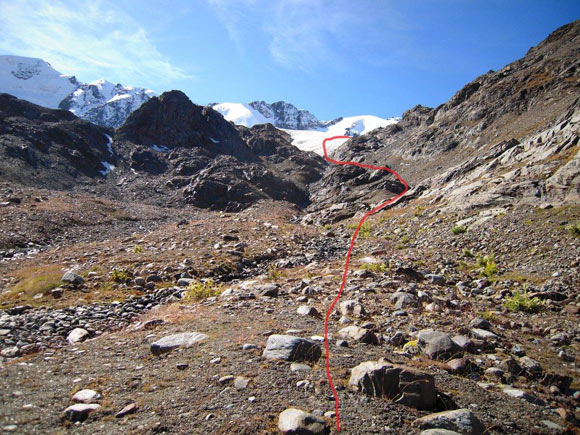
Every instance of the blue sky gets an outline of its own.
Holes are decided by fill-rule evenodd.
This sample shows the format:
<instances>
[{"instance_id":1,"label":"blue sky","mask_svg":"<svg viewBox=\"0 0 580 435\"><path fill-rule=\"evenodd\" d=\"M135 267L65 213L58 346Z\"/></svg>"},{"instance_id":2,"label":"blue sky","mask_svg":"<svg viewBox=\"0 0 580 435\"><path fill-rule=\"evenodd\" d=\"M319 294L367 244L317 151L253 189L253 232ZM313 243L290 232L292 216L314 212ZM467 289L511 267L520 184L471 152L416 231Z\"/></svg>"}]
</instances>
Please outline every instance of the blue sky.
<instances>
[{"instance_id":1,"label":"blue sky","mask_svg":"<svg viewBox=\"0 0 580 435\"><path fill-rule=\"evenodd\" d=\"M66 0L1 0L0 5L0 53L44 58L62 73L75 75L84 82L101 78L129 85L148 87L159 93L171 89L182 89L195 103L226 102L247 102L260 99L270 102L284 100L311 111L321 119L370 113L382 117L398 116L416 104L435 106L444 102L469 81L491 69L498 69L523 55L559 26L580 18L580 1L576 0L432 0L175 0Z\"/></svg>"}]
</instances>

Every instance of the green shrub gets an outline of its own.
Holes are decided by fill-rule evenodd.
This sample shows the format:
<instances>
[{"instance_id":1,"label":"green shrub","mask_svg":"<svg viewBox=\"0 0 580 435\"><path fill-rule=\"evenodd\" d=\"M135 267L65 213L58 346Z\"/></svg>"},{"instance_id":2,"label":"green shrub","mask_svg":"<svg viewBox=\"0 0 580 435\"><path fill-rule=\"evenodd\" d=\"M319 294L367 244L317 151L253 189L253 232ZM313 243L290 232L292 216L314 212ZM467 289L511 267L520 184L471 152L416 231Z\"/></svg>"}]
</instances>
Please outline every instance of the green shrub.
<instances>
[{"instance_id":1,"label":"green shrub","mask_svg":"<svg viewBox=\"0 0 580 435\"><path fill-rule=\"evenodd\" d=\"M370 233L372 228L372 224L370 222L366 221L362 224L362 225L359 231L359 235L364 238L368 238L371 234ZM347 228L355 231L358 226L358 223L352 223L347 225Z\"/></svg>"},{"instance_id":2,"label":"green shrub","mask_svg":"<svg viewBox=\"0 0 580 435\"><path fill-rule=\"evenodd\" d=\"M580 237L580 221L575 224L567 227L569 233L574 237Z\"/></svg>"},{"instance_id":3,"label":"green shrub","mask_svg":"<svg viewBox=\"0 0 580 435\"><path fill-rule=\"evenodd\" d=\"M514 312L518 312L522 311L530 313L534 313L539 311L543 306L543 302L536 297L530 298L527 292L520 293L516 291L512 296L506 299L504 305L509 311Z\"/></svg>"},{"instance_id":4,"label":"green shrub","mask_svg":"<svg viewBox=\"0 0 580 435\"><path fill-rule=\"evenodd\" d=\"M113 281L119 283L123 283L127 281L131 278L130 274L125 270L121 270L113 269L112 273L111 271L111 276Z\"/></svg>"},{"instance_id":5,"label":"green shrub","mask_svg":"<svg viewBox=\"0 0 580 435\"><path fill-rule=\"evenodd\" d=\"M366 263L362 265L362 269L367 270L374 273L383 273L388 271L388 267L384 264L386 263L380 262L382 263Z\"/></svg>"},{"instance_id":6,"label":"green shrub","mask_svg":"<svg viewBox=\"0 0 580 435\"><path fill-rule=\"evenodd\" d=\"M455 235L461 234L467 232L467 227L463 225L459 226L458 227L457 225L452 228L452 233Z\"/></svg>"},{"instance_id":7,"label":"green shrub","mask_svg":"<svg viewBox=\"0 0 580 435\"><path fill-rule=\"evenodd\" d=\"M494 254L488 254L490 255L483 256L481 255L477 257L477 267L483 268L480 274L487 277L491 277L497 273L497 266L495 262Z\"/></svg>"},{"instance_id":8,"label":"green shrub","mask_svg":"<svg viewBox=\"0 0 580 435\"><path fill-rule=\"evenodd\" d=\"M463 256L467 258L474 258L474 254L468 249L466 248L464 249L463 250Z\"/></svg>"},{"instance_id":9,"label":"green shrub","mask_svg":"<svg viewBox=\"0 0 580 435\"><path fill-rule=\"evenodd\" d=\"M401 243L406 244L410 242L410 239L408 235L406 233L401 239Z\"/></svg>"},{"instance_id":10,"label":"green shrub","mask_svg":"<svg viewBox=\"0 0 580 435\"><path fill-rule=\"evenodd\" d=\"M191 282L186 293L183 298L186 301L201 301L205 300L210 297L215 297L219 295L223 290L222 286L214 284L213 279L209 279L203 282L201 281L195 281Z\"/></svg>"},{"instance_id":11,"label":"green shrub","mask_svg":"<svg viewBox=\"0 0 580 435\"><path fill-rule=\"evenodd\" d=\"M140 245L135 245L133 248L133 253L138 254L143 252L143 247Z\"/></svg>"},{"instance_id":12,"label":"green shrub","mask_svg":"<svg viewBox=\"0 0 580 435\"><path fill-rule=\"evenodd\" d=\"M284 276L284 274L280 271L276 265L271 265L268 269L268 279L274 281Z\"/></svg>"}]
</instances>

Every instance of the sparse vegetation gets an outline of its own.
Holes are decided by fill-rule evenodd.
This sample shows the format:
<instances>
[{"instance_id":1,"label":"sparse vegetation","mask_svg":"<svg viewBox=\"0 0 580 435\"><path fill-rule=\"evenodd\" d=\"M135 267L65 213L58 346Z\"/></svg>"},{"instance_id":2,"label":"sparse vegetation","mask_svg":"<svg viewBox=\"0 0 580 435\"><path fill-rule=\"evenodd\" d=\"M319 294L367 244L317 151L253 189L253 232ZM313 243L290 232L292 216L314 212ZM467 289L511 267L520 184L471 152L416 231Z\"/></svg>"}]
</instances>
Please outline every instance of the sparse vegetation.
<instances>
[{"instance_id":1,"label":"sparse vegetation","mask_svg":"<svg viewBox=\"0 0 580 435\"><path fill-rule=\"evenodd\" d=\"M204 281L197 281L191 282L185 295L183 300L187 302L194 301L199 302L207 299L210 297L215 297L219 295L223 290L222 286L215 284L212 278Z\"/></svg>"},{"instance_id":2,"label":"sparse vegetation","mask_svg":"<svg viewBox=\"0 0 580 435\"><path fill-rule=\"evenodd\" d=\"M401 243L406 244L408 244L410 241L410 239L408 235L406 233L401 239Z\"/></svg>"},{"instance_id":3,"label":"sparse vegetation","mask_svg":"<svg viewBox=\"0 0 580 435\"><path fill-rule=\"evenodd\" d=\"M543 302L536 297L530 297L527 292L519 293L521 292L515 292L512 296L506 299L504 305L509 311L514 312L519 312L521 311L529 313L534 313L540 311L543 306Z\"/></svg>"},{"instance_id":4,"label":"sparse vegetation","mask_svg":"<svg viewBox=\"0 0 580 435\"><path fill-rule=\"evenodd\" d=\"M111 277L114 282L121 283L127 282L131 277L129 273L126 270L122 269L113 269L111 273Z\"/></svg>"},{"instance_id":5,"label":"sparse vegetation","mask_svg":"<svg viewBox=\"0 0 580 435\"><path fill-rule=\"evenodd\" d=\"M276 265L271 265L268 269L268 279L274 281L284 276L282 272L280 271Z\"/></svg>"},{"instance_id":6,"label":"sparse vegetation","mask_svg":"<svg viewBox=\"0 0 580 435\"><path fill-rule=\"evenodd\" d=\"M379 263L366 263L362 265L362 269L375 273L383 273L388 271L388 268L383 261Z\"/></svg>"},{"instance_id":7,"label":"sparse vegetation","mask_svg":"<svg viewBox=\"0 0 580 435\"><path fill-rule=\"evenodd\" d=\"M140 245L138 244L133 247L133 253L138 254L142 253L143 251L143 247Z\"/></svg>"},{"instance_id":8,"label":"sparse vegetation","mask_svg":"<svg viewBox=\"0 0 580 435\"><path fill-rule=\"evenodd\" d=\"M5 304L7 302L11 305L14 303L33 303L34 296L38 294L45 294L51 290L61 285L61 280L63 273L61 265L47 265L43 266L30 267L22 269L15 274L20 280L8 292L3 294L0 300Z\"/></svg>"},{"instance_id":9,"label":"sparse vegetation","mask_svg":"<svg viewBox=\"0 0 580 435\"><path fill-rule=\"evenodd\" d=\"M498 272L497 268L497 264L495 263L495 259L494 254L484 255L479 255L477 258L477 266L482 268L480 274L487 277L491 277Z\"/></svg>"},{"instance_id":10,"label":"sparse vegetation","mask_svg":"<svg viewBox=\"0 0 580 435\"><path fill-rule=\"evenodd\" d=\"M370 237L371 233L372 225L369 221L365 221L360 228L359 233L358 233L361 237L366 238ZM358 223L351 223L347 225L347 228L351 230L356 230L357 226L358 228Z\"/></svg>"},{"instance_id":11,"label":"sparse vegetation","mask_svg":"<svg viewBox=\"0 0 580 435\"><path fill-rule=\"evenodd\" d=\"M463 250L463 256L467 258L474 258L474 255L469 249L465 248Z\"/></svg>"},{"instance_id":12,"label":"sparse vegetation","mask_svg":"<svg viewBox=\"0 0 580 435\"><path fill-rule=\"evenodd\" d=\"M483 319L489 321L494 321L496 320L496 316L495 315L492 311L488 310L484 311L477 314Z\"/></svg>"},{"instance_id":13,"label":"sparse vegetation","mask_svg":"<svg viewBox=\"0 0 580 435\"><path fill-rule=\"evenodd\" d=\"M458 227L457 225L452 228L452 232L454 235L458 235L467 232L467 227L463 225L459 226Z\"/></svg>"},{"instance_id":14,"label":"sparse vegetation","mask_svg":"<svg viewBox=\"0 0 580 435\"><path fill-rule=\"evenodd\" d=\"M567 227L568 232L574 237L580 237L580 221L579 221L575 224L571 225Z\"/></svg>"}]
</instances>

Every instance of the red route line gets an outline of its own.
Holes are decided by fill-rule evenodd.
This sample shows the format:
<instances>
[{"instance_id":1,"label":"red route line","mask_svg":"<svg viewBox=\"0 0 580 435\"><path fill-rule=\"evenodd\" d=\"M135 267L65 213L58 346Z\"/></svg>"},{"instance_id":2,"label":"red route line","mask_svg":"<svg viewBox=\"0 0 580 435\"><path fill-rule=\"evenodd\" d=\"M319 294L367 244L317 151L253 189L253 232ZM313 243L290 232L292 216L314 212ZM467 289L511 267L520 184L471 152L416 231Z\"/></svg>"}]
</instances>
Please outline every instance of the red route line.
<instances>
[{"instance_id":1,"label":"red route line","mask_svg":"<svg viewBox=\"0 0 580 435\"><path fill-rule=\"evenodd\" d=\"M326 142L338 139L349 139L352 137L346 136L336 136L324 139L322 144L325 160L340 165L351 165L374 170L384 170L394 175L404 186L404 190L400 193L386 202L382 203L365 214L360 221L352 237L346 260L340 288L336 297L330 306L325 318L325 324L324 333L326 356L326 371L328 380L334 396L335 404L337 432L340 432L339 400L337 392L333 383L330 371L330 357L328 337L328 325L330 316L342 293L346 284L349 268L350 258L360 229L368 217L382 209L388 205L393 203L406 194L409 188L407 182L395 171L387 167L380 167L349 161L339 161L329 158L327 154Z\"/></svg>"}]
</instances>

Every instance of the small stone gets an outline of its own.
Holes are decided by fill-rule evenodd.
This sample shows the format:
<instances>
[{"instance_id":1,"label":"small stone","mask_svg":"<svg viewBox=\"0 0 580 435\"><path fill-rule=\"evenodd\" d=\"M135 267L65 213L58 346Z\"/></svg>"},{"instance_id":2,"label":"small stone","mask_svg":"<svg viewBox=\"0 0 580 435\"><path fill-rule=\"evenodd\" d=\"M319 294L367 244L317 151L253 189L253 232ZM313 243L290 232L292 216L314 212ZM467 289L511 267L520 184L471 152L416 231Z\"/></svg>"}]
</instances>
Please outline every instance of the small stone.
<instances>
[{"instance_id":1,"label":"small stone","mask_svg":"<svg viewBox=\"0 0 580 435\"><path fill-rule=\"evenodd\" d=\"M62 287L58 287L53 289L50 291L52 297L53 297L56 299L62 297L64 290Z\"/></svg>"},{"instance_id":2,"label":"small stone","mask_svg":"<svg viewBox=\"0 0 580 435\"><path fill-rule=\"evenodd\" d=\"M292 363L290 367L290 370L294 372L301 371L307 371L305 372L311 371L311 367L305 364L297 363Z\"/></svg>"},{"instance_id":3,"label":"small stone","mask_svg":"<svg viewBox=\"0 0 580 435\"><path fill-rule=\"evenodd\" d=\"M198 344L210 338L205 334L197 332L184 332L164 337L152 343L150 347L151 351L154 355L158 356L164 353L170 352L175 349L181 347L190 347Z\"/></svg>"},{"instance_id":4,"label":"small stone","mask_svg":"<svg viewBox=\"0 0 580 435\"><path fill-rule=\"evenodd\" d=\"M87 339L90 335L88 331L82 328L74 328L67 336L67 340L70 344L74 344L78 342L81 342Z\"/></svg>"},{"instance_id":5,"label":"small stone","mask_svg":"<svg viewBox=\"0 0 580 435\"><path fill-rule=\"evenodd\" d=\"M472 335L475 338L483 340L493 340L498 338L498 336L492 332L484 329L474 328L470 330Z\"/></svg>"},{"instance_id":6,"label":"small stone","mask_svg":"<svg viewBox=\"0 0 580 435\"><path fill-rule=\"evenodd\" d=\"M574 362L575 360L575 358L567 353L563 350L562 350L558 353L558 357L564 361L567 362Z\"/></svg>"},{"instance_id":7,"label":"small stone","mask_svg":"<svg viewBox=\"0 0 580 435\"><path fill-rule=\"evenodd\" d=\"M509 387L503 388L503 392L512 397L524 400L530 403L542 406L544 405L544 401L532 395L521 390Z\"/></svg>"},{"instance_id":8,"label":"small stone","mask_svg":"<svg viewBox=\"0 0 580 435\"><path fill-rule=\"evenodd\" d=\"M484 319L480 318L474 318L468 325L472 328L476 328L486 330L490 330L491 326L490 322Z\"/></svg>"},{"instance_id":9,"label":"small stone","mask_svg":"<svg viewBox=\"0 0 580 435\"><path fill-rule=\"evenodd\" d=\"M234 387L238 390L244 390L248 385L250 381L250 378L245 377L241 376L237 376L234 381Z\"/></svg>"},{"instance_id":10,"label":"small stone","mask_svg":"<svg viewBox=\"0 0 580 435\"><path fill-rule=\"evenodd\" d=\"M360 317L365 315L366 311L362 305L358 301L354 300L348 300L340 303L340 311L343 316L349 316Z\"/></svg>"},{"instance_id":11,"label":"small stone","mask_svg":"<svg viewBox=\"0 0 580 435\"><path fill-rule=\"evenodd\" d=\"M360 327L355 325L352 325L339 330L339 336L345 340L352 339L357 341L363 343L378 345L379 343L378 337L371 331Z\"/></svg>"},{"instance_id":12,"label":"small stone","mask_svg":"<svg viewBox=\"0 0 580 435\"><path fill-rule=\"evenodd\" d=\"M221 357L217 357L210 360L211 365L212 364L219 364L221 361L222 360Z\"/></svg>"},{"instance_id":13,"label":"small stone","mask_svg":"<svg viewBox=\"0 0 580 435\"><path fill-rule=\"evenodd\" d=\"M316 317L320 315L318 311L314 307L306 305L302 305L297 309L297 313L304 316L309 316Z\"/></svg>"},{"instance_id":14,"label":"small stone","mask_svg":"<svg viewBox=\"0 0 580 435\"><path fill-rule=\"evenodd\" d=\"M125 416L126 415L131 414L137 411L138 407L139 406L135 403L130 403L115 415L116 418L121 418Z\"/></svg>"},{"instance_id":15,"label":"small stone","mask_svg":"<svg viewBox=\"0 0 580 435\"><path fill-rule=\"evenodd\" d=\"M7 425L3 426L3 431L6 432L16 432L16 431L18 428L18 426L14 424L9 424L11 425Z\"/></svg>"},{"instance_id":16,"label":"small stone","mask_svg":"<svg viewBox=\"0 0 580 435\"><path fill-rule=\"evenodd\" d=\"M511 351L512 354L519 357L525 356L525 350L520 346L516 344L512 346Z\"/></svg>"},{"instance_id":17,"label":"small stone","mask_svg":"<svg viewBox=\"0 0 580 435\"><path fill-rule=\"evenodd\" d=\"M242 350L247 351L255 349L259 349L259 347L258 345L246 343L242 346Z\"/></svg>"},{"instance_id":18,"label":"small stone","mask_svg":"<svg viewBox=\"0 0 580 435\"><path fill-rule=\"evenodd\" d=\"M324 420L312 414L296 408L290 408L280 413L278 421L278 429L285 434L316 435L329 434L329 428Z\"/></svg>"},{"instance_id":19,"label":"small stone","mask_svg":"<svg viewBox=\"0 0 580 435\"><path fill-rule=\"evenodd\" d=\"M349 347L348 341L340 339L336 341L336 346L339 347Z\"/></svg>"},{"instance_id":20,"label":"small stone","mask_svg":"<svg viewBox=\"0 0 580 435\"><path fill-rule=\"evenodd\" d=\"M66 272L65 272L61 279L61 281L75 285L82 285L84 282L84 278L81 276L77 274L72 271L68 271Z\"/></svg>"},{"instance_id":21,"label":"small stone","mask_svg":"<svg viewBox=\"0 0 580 435\"><path fill-rule=\"evenodd\" d=\"M224 376L219 379L218 382L219 383L222 385L232 382L234 380L234 376L230 375L226 375L228 376Z\"/></svg>"},{"instance_id":22,"label":"small stone","mask_svg":"<svg viewBox=\"0 0 580 435\"><path fill-rule=\"evenodd\" d=\"M99 409L101 405L95 404L82 404L78 404L72 405L65 409L64 414L67 419L73 422L80 422L85 421L92 412Z\"/></svg>"},{"instance_id":23,"label":"small stone","mask_svg":"<svg viewBox=\"0 0 580 435\"><path fill-rule=\"evenodd\" d=\"M460 353L461 349L450 337L447 333L430 329L420 330L417 335L418 343L420 350L427 356L432 359L449 359Z\"/></svg>"},{"instance_id":24,"label":"small stone","mask_svg":"<svg viewBox=\"0 0 580 435\"><path fill-rule=\"evenodd\" d=\"M176 366L177 369L180 370L187 370L185 369L189 368L189 364L187 363L178 363Z\"/></svg>"},{"instance_id":25,"label":"small stone","mask_svg":"<svg viewBox=\"0 0 580 435\"><path fill-rule=\"evenodd\" d=\"M83 403L87 404L94 403L99 400L103 396L96 391L89 389L85 389L79 391L72 396L72 401L76 403Z\"/></svg>"}]
</instances>

